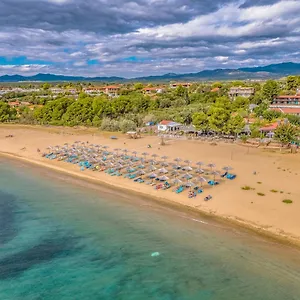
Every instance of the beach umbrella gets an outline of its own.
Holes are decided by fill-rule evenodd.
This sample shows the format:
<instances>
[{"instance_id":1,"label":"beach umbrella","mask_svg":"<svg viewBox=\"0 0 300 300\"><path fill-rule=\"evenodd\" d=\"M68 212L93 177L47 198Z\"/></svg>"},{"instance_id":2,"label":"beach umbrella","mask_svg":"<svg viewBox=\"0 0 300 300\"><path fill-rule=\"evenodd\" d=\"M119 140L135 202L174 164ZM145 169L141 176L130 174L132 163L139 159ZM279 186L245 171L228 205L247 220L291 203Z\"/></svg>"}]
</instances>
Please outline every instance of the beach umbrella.
<instances>
[{"instance_id":1,"label":"beach umbrella","mask_svg":"<svg viewBox=\"0 0 300 300\"><path fill-rule=\"evenodd\" d=\"M187 186L185 187L190 187L190 188L196 185L193 183L194 182L188 181L185 185Z\"/></svg>"},{"instance_id":2,"label":"beach umbrella","mask_svg":"<svg viewBox=\"0 0 300 300\"><path fill-rule=\"evenodd\" d=\"M181 166L177 164L178 165L173 165L173 169L180 169L181 167Z\"/></svg>"},{"instance_id":3,"label":"beach umbrella","mask_svg":"<svg viewBox=\"0 0 300 300\"><path fill-rule=\"evenodd\" d=\"M193 178L193 176L191 174L187 173L183 175L182 178L184 178L188 180Z\"/></svg>"},{"instance_id":4,"label":"beach umbrella","mask_svg":"<svg viewBox=\"0 0 300 300\"><path fill-rule=\"evenodd\" d=\"M192 167L188 166L184 168L186 169L184 170L188 171L192 171L194 169Z\"/></svg>"},{"instance_id":5,"label":"beach umbrella","mask_svg":"<svg viewBox=\"0 0 300 300\"><path fill-rule=\"evenodd\" d=\"M204 177L198 177L197 180L198 181L201 183L201 187L202 187L204 182L208 182L207 181Z\"/></svg>"},{"instance_id":6,"label":"beach umbrella","mask_svg":"<svg viewBox=\"0 0 300 300\"><path fill-rule=\"evenodd\" d=\"M164 168L163 168L159 169L160 174L161 173L165 173L164 174L168 173L168 170Z\"/></svg>"},{"instance_id":7,"label":"beach umbrella","mask_svg":"<svg viewBox=\"0 0 300 300\"><path fill-rule=\"evenodd\" d=\"M137 173L139 176L144 175L145 175L145 172L142 170L138 171Z\"/></svg>"},{"instance_id":8,"label":"beach umbrella","mask_svg":"<svg viewBox=\"0 0 300 300\"><path fill-rule=\"evenodd\" d=\"M231 166L226 166L222 168L224 169L222 170L225 170L227 172L233 169Z\"/></svg>"},{"instance_id":9,"label":"beach umbrella","mask_svg":"<svg viewBox=\"0 0 300 300\"><path fill-rule=\"evenodd\" d=\"M125 153L128 153L128 150L126 149L121 150Z\"/></svg>"},{"instance_id":10,"label":"beach umbrella","mask_svg":"<svg viewBox=\"0 0 300 300\"><path fill-rule=\"evenodd\" d=\"M164 176L159 177L160 182L161 181L165 181L170 179L168 177L164 175Z\"/></svg>"},{"instance_id":11,"label":"beach umbrella","mask_svg":"<svg viewBox=\"0 0 300 300\"><path fill-rule=\"evenodd\" d=\"M176 178L172 180L173 183L177 185L180 185L182 182L180 179Z\"/></svg>"},{"instance_id":12,"label":"beach umbrella","mask_svg":"<svg viewBox=\"0 0 300 300\"><path fill-rule=\"evenodd\" d=\"M151 165L152 166L148 166L150 167L148 168L150 172L155 171L157 168L155 166Z\"/></svg>"},{"instance_id":13,"label":"beach umbrella","mask_svg":"<svg viewBox=\"0 0 300 300\"><path fill-rule=\"evenodd\" d=\"M163 162L162 161L161 166L166 167L170 166L169 165L167 162Z\"/></svg>"},{"instance_id":14,"label":"beach umbrella","mask_svg":"<svg viewBox=\"0 0 300 300\"><path fill-rule=\"evenodd\" d=\"M181 161L182 161L182 159L178 157L179 158L175 158L174 161L178 163Z\"/></svg>"},{"instance_id":15,"label":"beach umbrella","mask_svg":"<svg viewBox=\"0 0 300 300\"><path fill-rule=\"evenodd\" d=\"M167 158L168 160L168 156L163 156L161 157L165 162Z\"/></svg>"},{"instance_id":16,"label":"beach umbrella","mask_svg":"<svg viewBox=\"0 0 300 300\"><path fill-rule=\"evenodd\" d=\"M203 174L205 171L203 169L199 168L197 168L195 172L199 174Z\"/></svg>"},{"instance_id":17,"label":"beach umbrella","mask_svg":"<svg viewBox=\"0 0 300 300\"><path fill-rule=\"evenodd\" d=\"M158 157L158 155L157 154L153 154L150 156L154 158L154 159Z\"/></svg>"},{"instance_id":18,"label":"beach umbrella","mask_svg":"<svg viewBox=\"0 0 300 300\"><path fill-rule=\"evenodd\" d=\"M185 160L184 163L185 163L189 166L191 163L191 161L189 160Z\"/></svg>"},{"instance_id":19,"label":"beach umbrella","mask_svg":"<svg viewBox=\"0 0 300 300\"><path fill-rule=\"evenodd\" d=\"M136 156L138 152L136 151L131 152L133 153L135 157L136 157Z\"/></svg>"},{"instance_id":20,"label":"beach umbrella","mask_svg":"<svg viewBox=\"0 0 300 300\"><path fill-rule=\"evenodd\" d=\"M156 178L157 176L157 174L153 173L152 172L149 176L149 178Z\"/></svg>"},{"instance_id":21,"label":"beach umbrella","mask_svg":"<svg viewBox=\"0 0 300 300\"><path fill-rule=\"evenodd\" d=\"M214 171L211 173L214 177L214 181L215 179L216 176L220 176L220 173L218 171Z\"/></svg>"},{"instance_id":22,"label":"beach umbrella","mask_svg":"<svg viewBox=\"0 0 300 300\"><path fill-rule=\"evenodd\" d=\"M150 154L146 152L143 152L142 154L146 160L146 156Z\"/></svg>"},{"instance_id":23,"label":"beach umbrella","mask_svg":"<svg viewBox=\"0 0 300 300\"><path fill-rule=\"evenodd\" d=\"M200 161L195 164L201 168L201 166L204 166L205 164L206 163Z\"/></svg>"},{"instance_id":24,"label":"beach umbrella","mask_svg":"<svg viewBox=\"0 0 300 300\"><path fill-rule=\"evenodd\" d=\"M105 145L101 147L104 149L108 149L110 147Z\"/></svg>"},{"instance_id":25,"label":"beach umbrella","mask_svg":"<svg viewBox=\"0 0 300 300\"><path fill-rule=\"evenodd\" d=\"M211 172L213 168L217 166L213 163L209 163L207 166L212 169L211 170Z\"/></svg>"}]
</instances>

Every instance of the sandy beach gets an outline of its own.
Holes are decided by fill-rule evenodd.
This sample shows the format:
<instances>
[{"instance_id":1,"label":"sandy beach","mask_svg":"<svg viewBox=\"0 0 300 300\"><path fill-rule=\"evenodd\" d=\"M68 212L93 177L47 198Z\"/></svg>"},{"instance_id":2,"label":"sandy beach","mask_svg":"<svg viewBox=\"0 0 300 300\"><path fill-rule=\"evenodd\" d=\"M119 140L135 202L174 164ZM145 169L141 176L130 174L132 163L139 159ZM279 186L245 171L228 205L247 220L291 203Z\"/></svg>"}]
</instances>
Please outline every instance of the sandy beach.
<instances>
[{"instance_id":1,"label":"sandy beach","mask_svg":"<svg viewBox=\"0 0 300 300\"><path fill-rule=\"evenodd\" d=\"M245 226L251 227L264 233L268 233L300 244L300 219L297 214L300 209L300 189L298 185L300 177L300 155L278 153L256 148L250 148L232 144L220 144L213 146L206 142L183 140L169 140L165 146L159 146L159 137L147 136L137 140L129 139L124 135L120 134L116 140L112 140L109 133L102 133L95 129L56 128L7 125L1 125L0 130L0 152L3 156L7 155L75 176L86 179L100 182L153 197L157 200L187 207L211 215L220 217ZM151 154L167 155L170 160L179 157L195 162L200 160L206 163L215 163L219 169L228 165L233 166L233 173L237 174L237 178L215 187L206 187L203 194L191 199L187 198L187 191L179 195L169 191L156 190L152 187L144 184L139 184L122 177L112 177L102 172L94 172L87 170L81 173L78 166L58 161L51 161L43 157L37 151L38 147L43 153L48 146L61 145L65 143L72 143L77 140L92 143L104 144L114 148L118 147L141 152L146 151ZM206 202L202 199L209 193L214 197L211 201ZM294 202L290 204L282 203L283 199L290 199ZM240 189L246 185L254 189L248 190ZM152 145L152 149L147 149L148 144ZM260 196L256 193L263 193L265 196ZM8 135L14 135L7 139Z\"/></svg>"}]
</instances>

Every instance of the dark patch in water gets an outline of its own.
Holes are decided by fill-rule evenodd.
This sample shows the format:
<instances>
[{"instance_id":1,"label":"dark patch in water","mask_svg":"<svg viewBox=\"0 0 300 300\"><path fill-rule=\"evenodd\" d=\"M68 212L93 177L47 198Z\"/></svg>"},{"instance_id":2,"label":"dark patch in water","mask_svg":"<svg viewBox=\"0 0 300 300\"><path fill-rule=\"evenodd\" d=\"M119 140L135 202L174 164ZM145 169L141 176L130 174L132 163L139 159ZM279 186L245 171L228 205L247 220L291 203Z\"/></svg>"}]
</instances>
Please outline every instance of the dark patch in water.
<instances>
[{"instance_id":1,"label":"dark patch in water","mask_svg":"<svg viewBox=\"0 0 300 300\"><path fill-rule=\"evenodd\" d=\"M0 261L0 280L11 279L32 268L39 264L43 263L48 262L58 257L62 257L69 256L75 249L75 238L69 237L63 237L59 238L48 239L43 241L39 244L31 248L17 253L7 257ZM79 249L76 247L77 251Z\"/></svg>"},{"instance_id":2,"label":"dark patch in water","mask_svg":"<svg viewBox=\"0 0 300 300\"><path fill-rule=\"evenodd\" d=\"M15 224L16 199L13 195L5 193L1 191L0 192L0 246L3 245L14 238L17 234L17 230Z\"/></svg>"}]
</instances>

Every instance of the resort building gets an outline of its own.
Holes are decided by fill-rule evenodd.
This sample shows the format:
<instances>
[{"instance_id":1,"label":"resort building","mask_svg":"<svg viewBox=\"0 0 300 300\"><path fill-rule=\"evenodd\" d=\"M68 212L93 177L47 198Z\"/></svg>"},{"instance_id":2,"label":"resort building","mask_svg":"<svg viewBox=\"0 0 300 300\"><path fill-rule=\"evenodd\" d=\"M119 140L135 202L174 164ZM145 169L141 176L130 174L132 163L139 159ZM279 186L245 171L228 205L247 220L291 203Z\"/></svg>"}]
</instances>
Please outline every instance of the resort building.
<instances>
[{"instance_id":1,"label":"resort building","mask_svg":"<svg viewBox=\"0 0 300 300\"><path fill-rule=\"evenodd\" d=\"M182 124L172 121L166 120L162 120L158 125L158 131L161 132L174 132L182 129Z\"/></svg>"},{"instance_id":2,"label":"resort building","mask_svg":"<svg viewBox=\"0 0 300 300\"><path fill-rule=\"evenodd\" d=\"M285 95L281 96L278 96L274 98L270 106L269 107L271 110L278 111L285 114L300 115L300 95Z\"/></svg>"},{"instance_id":3,"label":"resort building","mask_svg":"<svg viewBox=\"0 0 300 300\"><path fill-rule=\"evenodd\" d=\"M120 86L116 85L109 85L111 86L106 86L102 88L102 91L106 94L111 97L115 97L118 96L120 90Z\"/></svg>"},{"instance_id":4,"label":"resort building","mask_svg":"<svg viewBox=\"0 0 300 300\"><path fill-rule=\"evenodd\" d=\"M176 87L181 86L187 88L191 86L191 83L182 83L178 82L176 83L171 83L170 86L172 88L178 88Z\"/></svg>"},{"instance_id":5,"label":"resort building","mask_svg":"<svg viewBox=\"0 0 300 300\"><path fill-rule=\"evenodd\" d=\"M233 87L229 90L228 94L230 98L234 99L239 96L247 98L253 95L254 95L255 91L254 88L250 87Z\"/></svg>"},{"instance_id":6,"label":"resort building","mask_svg":"<svg viewBox=\"0 0 300 300\"><path fill-rule=\"evenodd\" d=\"M166 90L165 89L164 87L145 87L147 88L143 88L143 93L146 94L161 93L162 93Z\"/></svg>"}]
</instances>

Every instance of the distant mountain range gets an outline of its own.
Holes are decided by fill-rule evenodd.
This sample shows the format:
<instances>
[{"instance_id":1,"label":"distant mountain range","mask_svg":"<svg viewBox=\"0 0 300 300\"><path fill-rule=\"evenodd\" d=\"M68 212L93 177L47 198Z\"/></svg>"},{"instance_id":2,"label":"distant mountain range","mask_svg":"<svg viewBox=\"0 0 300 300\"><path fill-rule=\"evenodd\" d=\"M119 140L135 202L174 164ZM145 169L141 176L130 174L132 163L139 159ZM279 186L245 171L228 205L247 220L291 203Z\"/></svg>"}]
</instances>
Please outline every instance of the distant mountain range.
<instances>
[{"instance_id":1,"label":"distant mountain range","mask_svg":"<svg viewBox=\"0 0 300 300\"><path fill-rule=\"evenodd\" d=\"M0 76L0 82L37 82L35 81L44 82L83 81L100 82L123 82L142 81L146 82L163 81L165 82L173 80L178 81L184 81L218 80L259 79L280 78L289 75L300 75L300 63L285 62L287 63L273 64L261 67L254 67L234 69L224 69L206 70L196 73L178 74L172 73L156 76L151 76L132 78L128 79L120 77L93 77L71 76L48 74L38 74L33 76L9 75Z\"/></svg>"}]
</instances>

